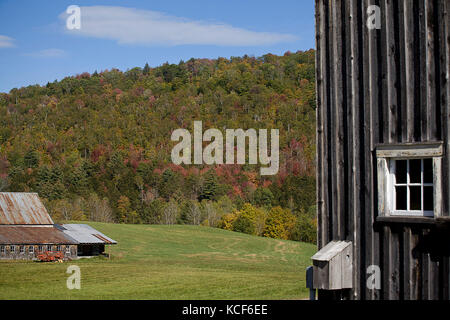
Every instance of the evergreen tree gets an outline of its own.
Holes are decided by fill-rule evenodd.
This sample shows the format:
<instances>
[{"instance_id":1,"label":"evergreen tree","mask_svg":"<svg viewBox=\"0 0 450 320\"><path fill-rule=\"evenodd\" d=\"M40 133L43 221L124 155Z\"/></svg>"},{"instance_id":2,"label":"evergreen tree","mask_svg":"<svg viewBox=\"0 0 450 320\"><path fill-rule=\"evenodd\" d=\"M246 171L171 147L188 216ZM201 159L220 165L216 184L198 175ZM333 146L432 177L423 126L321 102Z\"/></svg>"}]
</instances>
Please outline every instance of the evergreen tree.
<instances>
[{"instance_id":1,"label":"evergreen tree","mask_svg":"<svg viewBox=\"0 0 450 320\"><path fill-rule=\"evenodd\" d=\"M24 162L26 167L29 168L36 168L39 164L39 160L38 156L36 152L32 150L30 150L25 154L24 158Z\"/></svg>"},{"instance_id":2,"label":"evergreen tree","mask_svg":"<svg viewBox=\"0 0 450 320\"><path fill-rule=\"evenodd\" d=\"M144 67L143 72L144 75L148 75L150 72L150 68L148 63L146 63Z\"/></svg>"},{"instance_id":3,"label":"evergreen tree","mask_svg":"<svg viewBox=\"0 0 450 320\"><path fill-rule=\"evenodd\" d=\"M205 178L205 183L204 181L203 189L199 197L199 201L206 200L214 200L217 194L219 187L217 180L217 178L211 170L207 173L207 174Z\"/></svg>"}]
</instances>

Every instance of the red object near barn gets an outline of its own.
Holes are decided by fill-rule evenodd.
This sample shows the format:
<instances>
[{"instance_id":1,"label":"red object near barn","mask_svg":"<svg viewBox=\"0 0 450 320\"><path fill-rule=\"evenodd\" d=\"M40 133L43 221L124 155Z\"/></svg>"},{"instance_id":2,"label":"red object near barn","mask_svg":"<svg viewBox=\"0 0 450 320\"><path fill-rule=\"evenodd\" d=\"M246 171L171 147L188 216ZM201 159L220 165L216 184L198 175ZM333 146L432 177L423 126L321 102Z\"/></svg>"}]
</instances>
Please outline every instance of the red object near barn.
<instances>
[{"instance_id":1,"label":"red object near barn","mask_svg":"<svg viewBox=\"0 0 450 320\"><path fill-rule=\"evenodd\" d=\"M58 251L46 251L37 255L37 259L42 262L46 262L63 261L64 257L64 255L62 252Z\"/></svg>"}]
</instances>

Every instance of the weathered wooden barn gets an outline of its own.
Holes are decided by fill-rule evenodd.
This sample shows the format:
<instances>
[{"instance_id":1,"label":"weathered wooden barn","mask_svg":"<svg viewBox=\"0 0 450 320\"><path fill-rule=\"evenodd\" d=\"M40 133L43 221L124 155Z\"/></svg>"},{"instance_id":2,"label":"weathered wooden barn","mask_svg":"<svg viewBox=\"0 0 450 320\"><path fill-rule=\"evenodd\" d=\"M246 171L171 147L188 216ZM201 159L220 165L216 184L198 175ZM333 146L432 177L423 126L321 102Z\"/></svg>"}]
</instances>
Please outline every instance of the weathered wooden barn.
<instances>
[{"instance_id":1,"label":"weathered wooden barn","mask_svg":"<svg viewBox=\"0 0 450 320\"><path fill-rule=\"evenodd\" d=\"M0 193L0 259L27 260L35 259L40 254L47 252L57 252L63 254L65 259L75 259L81 256L92 256L102 254L105 250L105 244L116 244L117 242L89 226L85 225L72 224L60 225L54 223L36 193Z\"/></svg>"},{"instance_id":2,"label":"weathered wooden barn","mask_svg":"<svg viewBox=\"0 0 450 320\"><path fill-rule=\"evenodd\" d=\"M318 254L313 257L314 269L314 286L319 292L319 299L369 299L373 300L450 299L450 193L450 170L449 45L449 18L450 0L316 0L317 82L317 160Z\"/></svg>"},{"instance_id":3,"label":"weathered wooden barn","mask_svg":"<svg viewBox=\"0 0 450 320\"><path fill-rule=\"evenodd\" d=\"M101 254L105 251L105 245L110 244L116 244L116 242L105 235L101 233L97 230L88 225L84 224L64 224L58 227L62 230L64 234L77 241L77 256L95 256Z\"/></svg>"}]
</instances>

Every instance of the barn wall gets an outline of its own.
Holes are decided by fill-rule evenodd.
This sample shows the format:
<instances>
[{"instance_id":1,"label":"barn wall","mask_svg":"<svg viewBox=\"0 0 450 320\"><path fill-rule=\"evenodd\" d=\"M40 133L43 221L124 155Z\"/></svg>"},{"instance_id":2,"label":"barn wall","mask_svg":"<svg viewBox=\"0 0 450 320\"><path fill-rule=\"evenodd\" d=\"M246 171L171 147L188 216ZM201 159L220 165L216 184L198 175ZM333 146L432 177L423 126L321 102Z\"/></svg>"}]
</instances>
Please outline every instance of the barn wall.
<instances>
[{"instance_id":1,"label":"barn wall","mask_svg":"<svg viewBox=\"0 0 450 320\"><path fill-rule=\"evenodd\" d=\"M39 249L39 245L33 245L34 251L32 254L29 250L30 244L24 245L24 252L20 254L20 245L15 245L15 251L14 253L10 251L11 245L9 244L5 245L5 252L3 253L0 252L0 259L9 260L32 260L36 258L39 253L40 255ZM77 259L77 245L70 245L70 253L66 253L65 249L66 245L61 245L64 256L67 259ZM52 245L52 251L57 251L57 245ZM45 248L48 245L44 244ZM47 249L43 250L47 252Z\"/></svg>"},{"instance_id":2,"label":"barn wall","mask_svg":"<svg viewBox=\"0 0 450 320\"><path fill-rule=\"evenodd\" d=\"M445 153L442 171L443 202L442 215L449 216L449 113L449 15L450 0L316 0L317 82L317 153L318 245L319 249L332 240L351 240L354 245L354 288L350 294L352 299L449 299L449 242L449 231L429 225L385 224L375 223L377 215L377 182L375 149L378 144L393 144L443 141ZM367 290L366 285L366 270L369 265L379 265L382 273L381 290ZM366 27L367 9L371 5L378 5L381 10L381 30L371 30Z\"/></svg>"}]
</instances>

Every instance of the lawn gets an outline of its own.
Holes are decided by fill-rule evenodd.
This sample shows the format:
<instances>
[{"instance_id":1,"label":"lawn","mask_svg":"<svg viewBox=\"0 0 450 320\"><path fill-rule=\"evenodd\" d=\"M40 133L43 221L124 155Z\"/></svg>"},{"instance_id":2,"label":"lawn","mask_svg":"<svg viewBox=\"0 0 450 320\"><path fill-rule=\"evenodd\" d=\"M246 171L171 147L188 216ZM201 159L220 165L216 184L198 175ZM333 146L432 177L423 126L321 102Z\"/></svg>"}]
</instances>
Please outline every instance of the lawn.
<instances>
[{"instance_id":1,"label":"lawn","mask_svg":"<svg viewBox=\"0 0 450 320\"><path fill-rule=\"evenodd\" d=\"M309 293L305 287L305 268L311 264L310 258L317 249L314 245L296 242L263 238L211 228L192 226L129 225L97 223L89 222L90 225L117 241L117 245L107 247L107 252L111 254L111 259L100 257L57 263L42 263L27 261L0 261L0 299L193 299L306 299ZM81 268L81 290L70 290L66 288L67 267L74 264Z\"/></svg>"}]
</instances>

